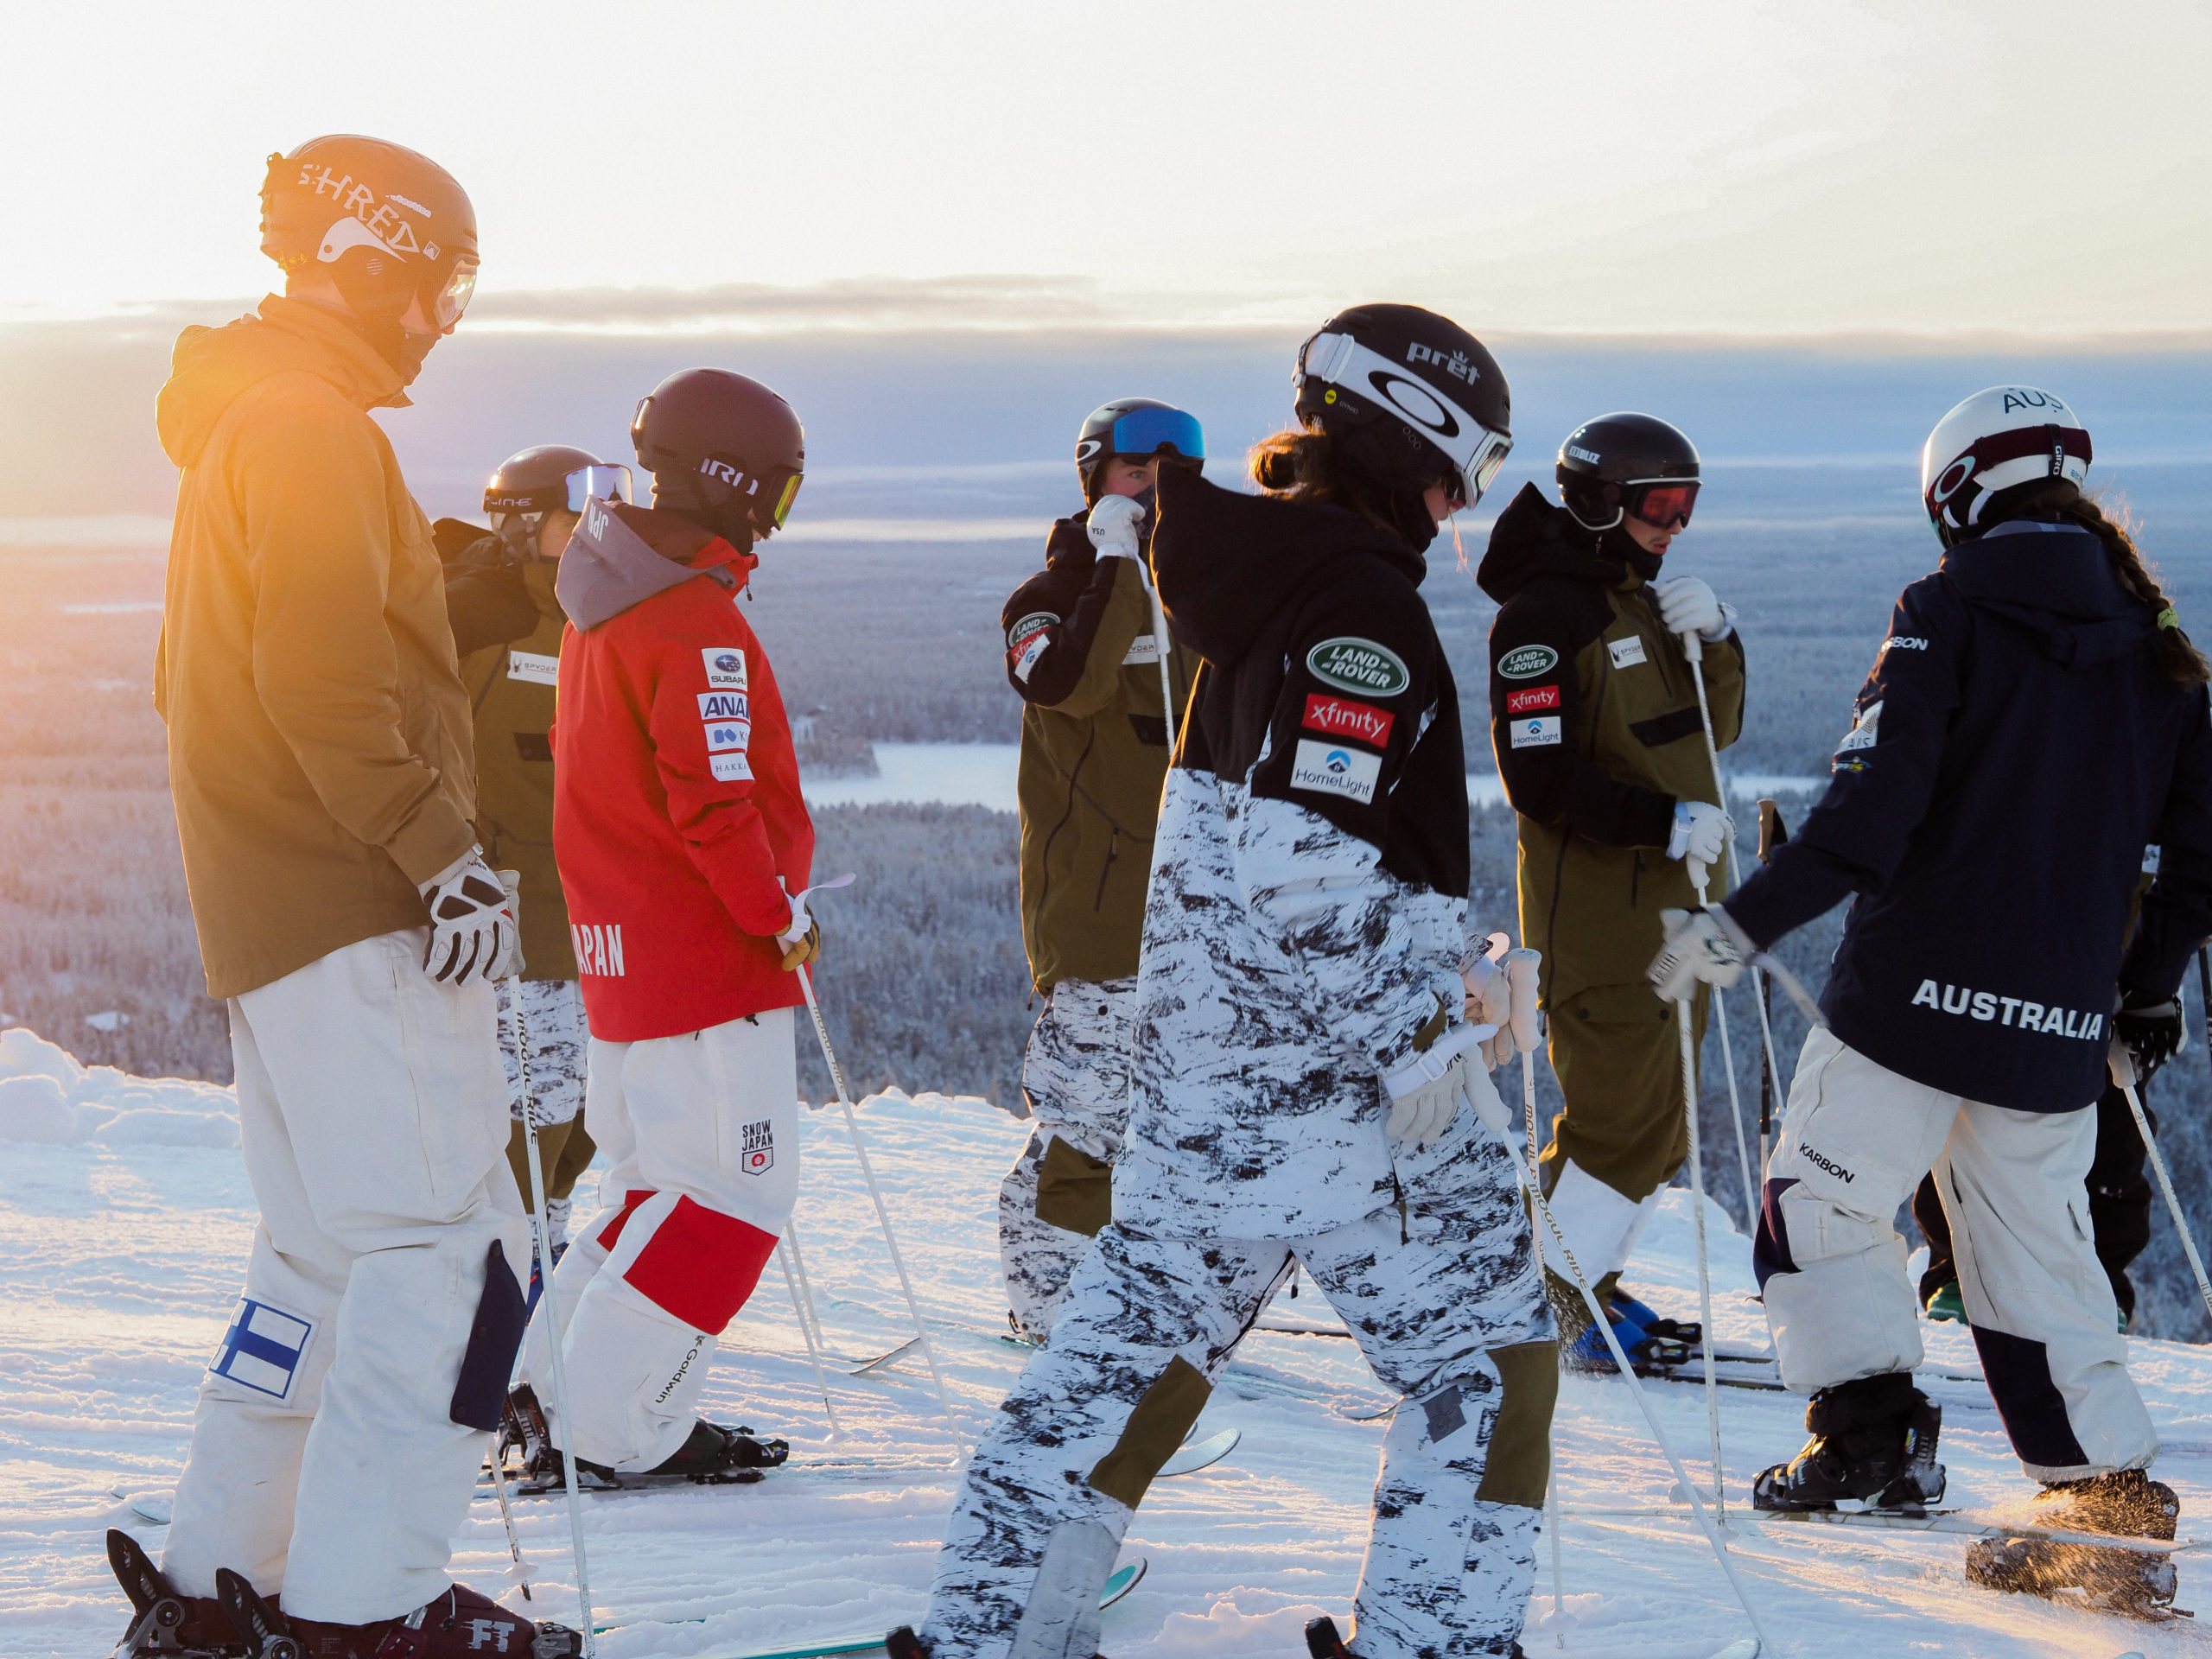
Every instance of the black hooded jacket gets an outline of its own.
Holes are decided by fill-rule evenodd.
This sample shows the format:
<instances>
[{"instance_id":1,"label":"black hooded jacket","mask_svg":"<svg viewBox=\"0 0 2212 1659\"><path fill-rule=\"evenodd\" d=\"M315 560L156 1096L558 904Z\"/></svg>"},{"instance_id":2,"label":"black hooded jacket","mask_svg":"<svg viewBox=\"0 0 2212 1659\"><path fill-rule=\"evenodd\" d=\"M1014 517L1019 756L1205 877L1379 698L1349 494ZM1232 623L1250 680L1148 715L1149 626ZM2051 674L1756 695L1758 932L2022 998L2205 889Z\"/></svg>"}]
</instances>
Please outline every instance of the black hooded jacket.
<instances>
[{"instance_id":1,"label":"black hooded jacket","mask_svg":"<svg viewBox=\"0 0 2212 1659\"><path fill-rule=\"evenodd\" d=\"M1292 801L1379 849L1381 868L1396 878L1464 899L1471 876L1465 759L1456 688L1420 587L1426 562L1400 537L1338 506L1238 494L1174 469L1162 469L1153 556L1161 601L1176 637L1203 658L1173 764L1236 782L1249 773L1254 796Z\"/></svg>"},{"instance_id":2,"label":"black hooded jacket","mask_svg":"<svg viewBox=\"0 0 2212 1659\"><path fill-rule=\"evenodd\" d=\"M2177 684L2159 670L2153 619L2116 581L2100 538L2070 525L2013 520L1948 552L1936 571L1906 588L1834 760L1830 786L1798 834L1725 903L1729 914L1763 946L1855 893L1822 1004L1838 1038L1892 1071L1932 1088L2016 1110L2062 1111L2088 1106L2101 1094L2120 989L2171 997L2196 946L2212 931L2212 713L2204 687ZM2143 899L2139 929L2122 950L2147 844L2164 848L2159 874Z\"/></svg>"}]
</instances>

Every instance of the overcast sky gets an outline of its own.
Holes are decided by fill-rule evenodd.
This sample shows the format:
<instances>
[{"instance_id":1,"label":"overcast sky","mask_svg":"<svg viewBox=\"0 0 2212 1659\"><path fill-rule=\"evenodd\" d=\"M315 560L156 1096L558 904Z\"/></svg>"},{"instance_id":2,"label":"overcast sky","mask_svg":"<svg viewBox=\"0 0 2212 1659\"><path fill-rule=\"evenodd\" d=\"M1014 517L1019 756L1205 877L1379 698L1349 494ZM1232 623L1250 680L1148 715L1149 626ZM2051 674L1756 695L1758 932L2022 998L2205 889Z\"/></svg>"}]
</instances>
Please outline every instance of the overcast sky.
<instances>
[{"instance_id":1,"label":"overcast sky","mask_svg":"<svg viewBox=\"0 0 2212 1659\"><path fill-rule=\"evenodd\" d=\"M275 275L255 250L263 158L322 130L363 130L423 149L459 175L478 207L486 264L476 327L1306 327L1343 302L1384 297L1431 303L1479 332L2031 332L2049 336L2212 327L2212 126L2202 116L2212 13L2203 3L1773 3L1381 4L867 5L385 3L332 10L232 1L219 7L37 6L12 15L0 143L10 158L0 320L49 317L137 300L257 294Z\"/></svg>"}]
</instances>

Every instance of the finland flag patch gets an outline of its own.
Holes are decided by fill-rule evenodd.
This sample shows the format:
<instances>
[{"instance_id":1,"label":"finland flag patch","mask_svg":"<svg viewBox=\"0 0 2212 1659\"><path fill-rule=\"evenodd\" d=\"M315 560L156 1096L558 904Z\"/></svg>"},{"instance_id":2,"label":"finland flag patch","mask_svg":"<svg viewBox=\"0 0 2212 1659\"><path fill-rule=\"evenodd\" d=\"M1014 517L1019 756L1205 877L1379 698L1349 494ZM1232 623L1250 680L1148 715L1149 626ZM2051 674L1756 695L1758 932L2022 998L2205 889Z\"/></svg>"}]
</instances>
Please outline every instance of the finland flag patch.
<instances>
[{"instance_id":1,"label":"finland flag patch","mask_svg":"<svg viewBox=\"0 0 2212 1659\"><path fill-rule=\"evenodd\" d=\"M313 1331L312 1323L244 1296L209 1369L213 1373L279 1400L288 1398L301 1359Z\"/></svg>"}]
</instances>

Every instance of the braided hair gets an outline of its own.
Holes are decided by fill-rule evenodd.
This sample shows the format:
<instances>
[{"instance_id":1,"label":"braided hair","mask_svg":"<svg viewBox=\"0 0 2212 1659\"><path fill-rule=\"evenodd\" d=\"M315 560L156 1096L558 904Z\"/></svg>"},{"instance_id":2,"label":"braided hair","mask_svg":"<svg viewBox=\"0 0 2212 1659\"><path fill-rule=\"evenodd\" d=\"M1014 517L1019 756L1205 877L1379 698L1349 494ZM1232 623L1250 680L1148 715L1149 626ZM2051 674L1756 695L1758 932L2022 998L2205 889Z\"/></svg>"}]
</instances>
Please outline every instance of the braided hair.
<instances>
[{"instance_id":1,"label":"braided hair","mask_svg":"<svg viewBox=\"0 0 2212 1659\"><path fill-rule=\"evenodd\" d=\"M2160 666L2168 678L2184 686L2212 683L2212 666L2180 626L2178 613L2136 547L2124 512L2107 515L2098 500L2084 495L2069 481L2050 486L2021 501L2007 517L2026 512L2045 514L2096 535L2103 543L2112 572L2122 588L2150 612L2157 624Z\"/></svg>"}]
</instances>

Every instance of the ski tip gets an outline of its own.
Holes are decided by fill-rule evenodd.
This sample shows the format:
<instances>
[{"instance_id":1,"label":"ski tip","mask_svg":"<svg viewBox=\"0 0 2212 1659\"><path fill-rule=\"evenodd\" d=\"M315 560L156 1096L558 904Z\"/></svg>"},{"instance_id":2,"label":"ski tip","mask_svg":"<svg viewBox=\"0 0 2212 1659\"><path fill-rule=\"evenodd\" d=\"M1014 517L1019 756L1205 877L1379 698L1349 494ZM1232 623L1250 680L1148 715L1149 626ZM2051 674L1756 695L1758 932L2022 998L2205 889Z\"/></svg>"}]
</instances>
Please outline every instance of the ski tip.
<instances>
[{"instance_id":1,"label":"ski tip","mask_svg":"<svg viewBox=\"0 0 2212 1659\"><path fill-rule=\"evenodd\" d=\"M1756 1637L1745 1637L1732 1643L1711 1656L1711 1659L1757 1659L1762 1651L1761 1644Z\"/></svg>"},{"instance_id":2,"label":"ski tip","mask_svg":"<svg viewBox=\"0 0 2212 1659\"><path fill-rule=\"evenodd\" d=\"M1202 1440L1187 1443L1173 1454L1160 1468L1160 1477L1169 1478L1196 1472L1209 1467L1227 1457L1241 1442L1242 1430L1233 1428L1222 1431Z\"/></svg>"},{"instance_id":3,"label":"ski tip","mask_svg":"<svg viewBox=\"0 0 2212 1659\"><path fill-rule=\"evenodd\" d=\"M1101 1598L1100 1605L1102 1611L1110 1606L1131 1592L1145 1576L1148 1565L1147 1558L1140 1556L1118 1567L1108 1580Z\"/></svg>"}]
</instances>

